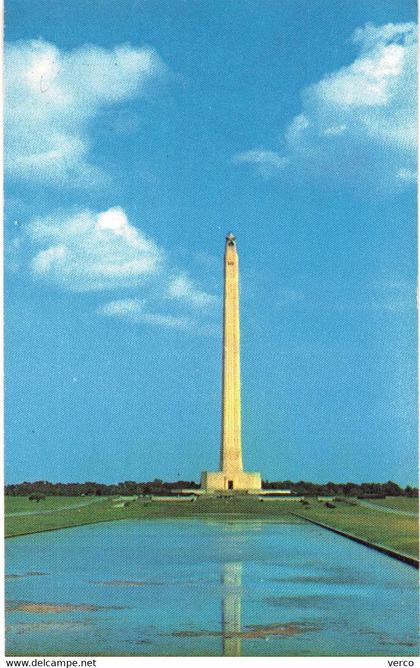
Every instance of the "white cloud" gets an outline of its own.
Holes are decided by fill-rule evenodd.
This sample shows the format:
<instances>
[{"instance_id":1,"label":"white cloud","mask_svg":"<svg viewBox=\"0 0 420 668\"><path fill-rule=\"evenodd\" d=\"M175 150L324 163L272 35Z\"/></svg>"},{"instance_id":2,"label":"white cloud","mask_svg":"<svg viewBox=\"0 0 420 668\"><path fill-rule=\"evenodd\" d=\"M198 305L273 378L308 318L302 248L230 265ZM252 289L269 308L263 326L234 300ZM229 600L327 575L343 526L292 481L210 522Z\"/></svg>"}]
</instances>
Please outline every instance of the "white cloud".
<instances>
[{"instance_id":1,"label":"white cloud","mask_svg":"<svg viewBox=\"0 0 420 668\"><path fill-rule=\"evenodd\" d=\"M52 246L38 253L33 259L32 266L35 273L40 274L49 272L55 263L61 263L66 258L67 252L66 246L61 245L56 246Z\"/></svg>"},{"instance_id":2,"label":"white cloud","mask_svg":"<svg viewBox=\"0 0 420 668\"><path fill-rule=\"evenodd\" d=\"M146 304L146 300L132 299L124 299L111 301L98 309L98 313L102 315L122 318L133 323L144 323L166 328L192 332L200 334L212 334L212 329L208 326L204 326L189 316L182 316L163 313L151 312L145 309Z\"/></svg>"},{"instance_id":3,"label":"white cloud","mask_svg":"<svg viewBox=\"0 0 420 668\"><path fill-rule=\"evenodd\" d=\"M131 316L143 312L143 308L147 300L141 300L133 298L128 298L126 299L114 300L108 303L99 310L105 315L116 316Z\"/></svg>"},{"instance_id":4,"label":"white cloud","mask_svg":"<svg viewBox=\"0 0 420 668\"><path fill-rule=\"evenodd\" d=\"M60 186L89 187L93 184L106 179L105 174L89 160L90 146L88 136L88 125L100 111L108 106L142 94L146 84L164 71L164 65L151 48L135 48L128 45L122 45L109 50L93 46L85 46L68 52L59 49L53 44L40 39L10 43L5 47L5 85L6 95L5 118L5 166L10 173L18 177L43 181L51 181Z\"/></svg>"},{"instance_id":5,"label":"white cloud","mask_svg":"<svg viewBox=\"0 0 420 668\"><path fill-rule=\"evenodd\" d=\"M412 169L405 168L401 168L396 172L396 177L404 181L415 183L417 180L417 174L416 170Z\"/></svg>"},{"instance_id":6,"label":"white cloud","mask_svg":"<svg viewBox=\"0 0 420 668\"><path fill-rule=\"evenodd\" d=\"M373 298L371 304L372 309L393 312L415 311L416 307L416 285L408 281L396 278L379 281L373 286L372 293Z\"/></svg>"},{"instance_id":7,"label":"white cloud","mask_svg":"<svg viewBox=\"0 0 420 668\"><path fill-rule=\"evenodd\" d=\"M130 222L124 210L117 206L105 211L95 212L90 210L35 219L23 228L20 236L14 237L10 245L15 270L19 269L18 252L22 261L25 254L30 253L29 266L33 277L65 290L76 292L103 291L120 289L136 289L136 296L112 300L98 310L99 314L124 319L133 323L143 323L205 335L217 334L213 322L214 313L209 307L219 302L217 297L197 287L187 272L174 268L169 253Z\"/></svg>"},{"instance_id":8,"label":"white cloud","mask_svg":"<svg viewBox=\"0 0 420 668\"><path fill-rule=\"evenodd\" d=\"M323 133L326 136L337 136L343 134L347 129L347 125L343 124L339 124L341 125L337 125L326 128Z\"/></svg>"},{"instance_id":9,"label":"white cloud","mask_svg":"<svg viewBox=\"0 0 420 668\"><path fill-rule=\"evenodd\" d=\"M286 140L290 143L297 141L299 141L301 137L310 125L310 121L302 112L301 114L297 115L290 124L286 131Z\"/></svg>"},{"instance_id":10,"label":"white cloud","mask_svg":"<svg viewBox=\"0 0 420 668\"><path fill-rule=\"evenodd\" d=\"M234 162L239 163L252 163L272 166L274 167L281 168L285 166L288 162L287 158L280 156L277 152L268 150L256 149L240 153L234 157Z\"/></svg>"},{"instance_id":11,"label":"white cloud","mask_svg":"<svg viewBox=\"0 0 420 668\"><path fill-rule=\"evenodd\" d=\"M218 301L216 297L195 287L191 280L185 272L181 272L177 276L170 280L168 288L168 296L173 299L181 300L195 307L206 307L214 304Z\"/></svg>"},{"instance_id":12,"label":"white cloud","mask_svg":"<svg viewBox=\"0 0 420 668\"><path fill-rule=\"evenodd\" d=\"M190 328L191 322L189 318L185 317L178 317L170 314L152 313L145 310L146 300L132 299L123 299L119 300L114 300L97 309L100 314L108 316L116 316L135 323L147 322L146 323L158 325L174 329L181 329L185 330Z\"/></svg>"},{"instance_id":13,"label":"white cloud","mask_svg":"<svg viewBox=\"0 0 420 668\"><path fill-rule=\"evenodd\" d=\"M75 291L82 291L137 286L142 279L158 272L165 256L164 251L152 240L148 238L137 228L130 224L123 209L115 207L106 211L97 213L87 210L71 216L36 219L28 226L26 232L34 243L45 247L38 251L31 261L31 268L35 276L46 279L62 287Z\"/></svg>"},{"instance_id":14,"label":"white cloud","mask_svg":"<svg viewBox=\"0 0 420 668\"><path fill-rule=\"evenodd\" d=\"M413 180L416 164L416 65L417 27L414 23L390 24L379 26L368 24L354 32L353 41L358 49L358 54L353 63L325 76L317 83L305 89L302 94L302 112L292 120L284 134L283 147L273 151L260 149L239 154L235 162L258 162L258 160L244 160L240 156L271 156L272 170L283 173L287 163L287 174L294 176L325 176L365 188L386 189L398 187Z\"/></svg>"}]
</instances>

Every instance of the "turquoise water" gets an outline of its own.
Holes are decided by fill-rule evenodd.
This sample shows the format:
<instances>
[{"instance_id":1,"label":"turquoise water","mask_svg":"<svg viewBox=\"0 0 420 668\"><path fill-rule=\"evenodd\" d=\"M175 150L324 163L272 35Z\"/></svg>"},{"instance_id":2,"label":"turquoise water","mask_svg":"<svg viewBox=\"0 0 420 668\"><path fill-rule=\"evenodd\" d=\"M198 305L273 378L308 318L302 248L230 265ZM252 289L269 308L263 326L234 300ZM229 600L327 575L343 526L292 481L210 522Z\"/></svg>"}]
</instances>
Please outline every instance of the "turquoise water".
<instances>
[{"instance_id":1,"label":"turquoise water","mask_svg":"<svg viewBox=\"0 0 420 668\"><path fill-rule=\"evenodd\" d=\"M367 655L412 656L417 654L417 572L414 568L330 532L306 523L280 523L252 521L212 521L200 519L150 521L118 521L9 539L6 543L7 653L16 655L273 655Z\"/></svg>"}]
</instances>

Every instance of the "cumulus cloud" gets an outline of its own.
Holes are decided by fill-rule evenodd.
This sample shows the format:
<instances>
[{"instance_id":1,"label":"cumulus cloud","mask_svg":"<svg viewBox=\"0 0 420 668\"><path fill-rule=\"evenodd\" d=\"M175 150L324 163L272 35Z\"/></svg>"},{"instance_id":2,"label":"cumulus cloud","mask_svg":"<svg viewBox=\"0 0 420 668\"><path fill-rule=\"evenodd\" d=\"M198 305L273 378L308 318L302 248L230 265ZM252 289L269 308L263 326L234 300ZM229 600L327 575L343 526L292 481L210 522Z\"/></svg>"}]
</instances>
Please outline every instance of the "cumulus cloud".
<instances>
[{"instance_id":1,"label":"cumulus cloud","mask_svg":"<svg viewBox=\"0 0 420 668\"><path fill-rule=\"evenodd\" d=\"M34 275L48 280L62 287L75 291L82 291L136 286L146 277L157 273L164 260L165 253L154 241L148 238L137 228L130 224L123 209L115 207L103 212L97 213L87 210L64 218L52 217L34 219L26 231L33 243L42 247L31 260L31 268Z\"/></svg>"},{"instance_id":2,"label":"cumulus cloud","mask_svg":"<svg viewBox=\"0 0 420 668\"><path fill-rule=\"evenodd\" d=\"M416 285L400 278L394 277L395 278L380 281L373 286L372 293L372 301L370 305L372 309L392 312L416 311L417 303Z\"/></svg>"},{"instance_id":3,"label":"cumulus cloud","mask_svg":"<svg viewBox=\"0 0 420 668\"><path fill-rule=\"evenodd\" d=\"M297 176L324 176L375 189L384 189L401 186L414 180L416 171L416 66L417 26L413 23L388 24L381 26L368 24L354 32L352 39L358 50L358 54L353 63L325 76L318 82L306 88L302 94L302 110L284 131L283 144L277 151L260 149L236 155L236 162L253 162L259 167L265 156L276 171L280 171Z\"/></svg>"},{"instance_id":4,"label":"cumulus cloud","mask_svg":"<svg viewBox=\"0 0 420 668\"><path fill-rule=\"evenodd\" d=\"M125 289L132 295L134 289L137 295L112 300L97 310L101 315L110 316L134 323L143 323L207 335L213 335L215 331L212 321L214 313L209 307L219 302L218 298L198 287L188 273L175 267L168 252L129 221L126 212L120 207L113 207L107 210L98 212L88 210L34 219L22 229L21 234L13 238L9 244L13 253L13 261L18 269L19 253L21 261L30 252L28 263L33 277L62 289L74 292L100 292Z\"/></svg>"},{"instance_id":5,"label":"cumulus cloud","mask_svg":"<svg viewBox=\"0 0 420 668\"><path fill-rule=\"evenodd\" d=\"M285 168L289 161L287 157L282 156L278 153L274 151L261 149L256 149L243 152L238 154L232 159L235 164L246 163L253 164L257 166L261 174L269 176L275 170Z\"/></svg>"},{"instance_id":6,"label":"cumulus cloud","mask_svg":"<svg viewBox=\"0 0 420 668\"><path fill-rule=\"evenodd\" d=\"M53 182L61 186L88 187L107 178L96 165L90 163L90 145L88 135L88 125L102 109L143 93L146 85L161 74L165 68L157 54L151 48L135 48L128 45L122 45L109 50L89 45L67 52L59 49L53 44L40 39L10 43L5 46L5 86L6 94L5 117L5 166L9 173L22 178Z\"/></svg>"},{"instance_id":7,"label":"cumulus cloud","mask_svg":"<svg viewBox=\"0 0 420 668\"><path fill-rule=\"evenodd\" d=\"M172 329L192 333L198 335L213 336L219 333L218 328L213 324L203 322L195 317L188 315L176 315L148 310L147 305L147 300L143 299L130 298L128 299L114 300L105 304L98 309L99 315L121 318L132 323L144 323L168 329Z\"/></svg>"},{"instance_id":8,"label":"cumulus cloud","mask_svg":"<svg viewBox=\"0 0 420 668\"><path fill-rule=\"evenodd\" d=\"M403 181L414 183L417 181L417 173L415 169L399 168L395 176Z\"/></svg>"},{"instance_id":9,"label":"cumulus cloud","mask_svg":"<svg viewBox=\"0 0 420 668\"><path fill-rule=\"evenodd\" d=\"M105 315L116 316L129 316L143 311L143 308L147 300L141 300L133 298L128 298L126 299L114 300L101 307L100 312Z\"/></svg>"},{"instance_id":10,"label":"cumulus cloud","mask_svg":"<svg viewBox=\"0 0 420 668\"><path fill-rule=\"evenodd\" d=\"M204 291L197 288L185 272L182 272L170 280L168 288L168 295L170 298L182 301L199 308L206 307L214 304L218 301L216 297Z\"/></svg>"},{"instance_id":11,"label":"cumulus cloud","mask_svg":"<svg viewBox=\"0 0 420 668\"><path fill-rule=\"evenodd\" d=\"M147 301L133 298L128 299L114 300L99 308L98 312L103 315L119 317L135 323L143 322L174 329L189 330L192 324L192 320L184 316L175 316L170 314L152 313L145 309Z\"/></svg>"}]
</instances>

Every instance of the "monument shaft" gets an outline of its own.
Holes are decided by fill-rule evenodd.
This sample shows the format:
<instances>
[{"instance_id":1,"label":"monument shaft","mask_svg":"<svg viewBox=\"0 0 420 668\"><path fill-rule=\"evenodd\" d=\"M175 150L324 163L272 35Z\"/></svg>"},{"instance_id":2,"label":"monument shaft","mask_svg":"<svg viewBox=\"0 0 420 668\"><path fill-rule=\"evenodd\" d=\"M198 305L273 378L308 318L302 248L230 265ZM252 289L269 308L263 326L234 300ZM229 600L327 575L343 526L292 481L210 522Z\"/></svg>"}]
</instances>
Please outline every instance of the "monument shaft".
<instances>
[{"instance_id":1,"label":"monument shaft","mask_svg":"<svg viewBox=\"0 0 420 668\"><path fill-rule=\"evenodd\" d=\"M241 408L240 385L240 337L239 314L239 282L238 259L235 242L228 239L226 245L224 263L224 308L223 331L223 359L222 402L222 435L220 468L227 473L235 473L243 470L241 436Z\"/></svg>"},{"instance_id":2,"label":"monument shaft","mask_svg":"<svg viewBox=\"0 0 420 668\"><path fill-rule=\"evenodd\" d=\"M230 232L226 238L224 261L224 299L223 322L223 352L222 375L222 427L219 471L206 471L202 473L201 482L202 487L208 491L256 491L261 489L261 476L257 472L243 472L241 434L241 398L240 375L240 334L239 311L239 269L235 238Z\"/></svg>"}]
</instances>

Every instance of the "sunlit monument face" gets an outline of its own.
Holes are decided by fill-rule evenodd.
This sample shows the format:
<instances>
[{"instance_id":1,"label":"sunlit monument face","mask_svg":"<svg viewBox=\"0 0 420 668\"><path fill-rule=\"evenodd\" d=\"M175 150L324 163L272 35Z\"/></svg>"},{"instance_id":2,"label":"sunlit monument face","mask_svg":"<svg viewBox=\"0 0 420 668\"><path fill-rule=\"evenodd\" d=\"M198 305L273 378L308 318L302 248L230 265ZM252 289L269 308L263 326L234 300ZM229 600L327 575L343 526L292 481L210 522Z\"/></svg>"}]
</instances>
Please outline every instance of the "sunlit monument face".
<instances>
[{"instance_id":1,"label":"sunlit monument face","mask_svg":"<svg viewBox=\"0 0 420 668\"><path fill-rule=\"evenodd\" d=\"M257 490L261 488L261 477L259 473L247 473L243 471L241 435L240 359L239 285L239 270L235 236L230 232L226 238L224 262L224 302L223 325L223 375L222 398L222 431L220 461L220 470L216 472L203 472L201 481L202 487L208 490Z\"/></svg>"}]
</instances>

